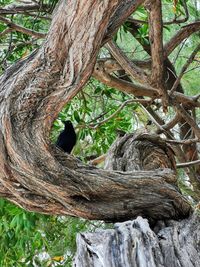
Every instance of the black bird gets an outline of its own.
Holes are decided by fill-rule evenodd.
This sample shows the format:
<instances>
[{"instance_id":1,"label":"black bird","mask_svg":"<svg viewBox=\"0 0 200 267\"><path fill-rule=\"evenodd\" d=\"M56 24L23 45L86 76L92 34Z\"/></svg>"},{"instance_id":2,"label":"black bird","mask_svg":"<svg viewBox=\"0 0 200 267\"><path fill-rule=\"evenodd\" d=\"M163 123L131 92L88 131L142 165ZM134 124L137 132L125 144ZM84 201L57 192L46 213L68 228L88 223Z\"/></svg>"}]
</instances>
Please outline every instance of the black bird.
<instances>
[{"instance_id":1,"label":"black bird","mask_svg":"<svg viewBox=\"0 0 200 267\"><path fill-rule=\"evenodd\" d=\"M63 131L60 134L56 143L56 146L59 147L66 152L70 154L72 150L76 143L76 134L73 126L71 122L71 121L67 120L69 121L64 122L65 127Z\"/></svg>"}]
</instances>

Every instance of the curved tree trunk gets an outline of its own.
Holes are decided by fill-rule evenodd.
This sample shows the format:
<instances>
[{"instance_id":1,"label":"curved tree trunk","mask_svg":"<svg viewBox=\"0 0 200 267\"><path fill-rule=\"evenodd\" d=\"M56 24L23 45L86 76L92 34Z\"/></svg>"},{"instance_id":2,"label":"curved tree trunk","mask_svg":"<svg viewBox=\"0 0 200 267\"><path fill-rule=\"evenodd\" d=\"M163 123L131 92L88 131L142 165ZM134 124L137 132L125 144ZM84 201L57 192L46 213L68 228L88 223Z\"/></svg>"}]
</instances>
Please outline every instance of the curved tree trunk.
<instances>
[{"instance_id":1,"label":"curved tree trunk","mask_svg":"<svg viewBox=\"0 0 200 267\"><path fill-rule=\"evenodd\" d=\"M144 1L140 0L129 0L125 1L113 0L68 1L62 0L55 11L49 33L46 40L40 49L27 58L17 63L6 72L0 80L0 195L28 210L49 214L60 214L78 216L91 219L99 219L117 221L135 217L144 212L154 218L187 217L191 207L174 186L176 179L175 174L168 169L161 170L125 172L103 170L90 166L86 166L79 161L55 148L49 141L49 135L52 123L61 109L84 85L92 73L98 51L100 47L126 18ZM149 198L145 196L154 196Z\"/></svg>"},{"instance_id":2,"label":"curved tree trunk","mask_svg":"<svg viewBox=\"0 0 200 267\"><path fill-rule=\"evenodd\" d=\"M141 267L200 267L200 218L198 215L194 215L190 218L180 222L174 221L158 222L153 231L150 227L147 220L140 217L134 220L115 224L113 229L103 230L99 229L94 233L86 233L78 234L77 239L77 251L74 262L74 267Z\"/></svg>"}]
</instances>

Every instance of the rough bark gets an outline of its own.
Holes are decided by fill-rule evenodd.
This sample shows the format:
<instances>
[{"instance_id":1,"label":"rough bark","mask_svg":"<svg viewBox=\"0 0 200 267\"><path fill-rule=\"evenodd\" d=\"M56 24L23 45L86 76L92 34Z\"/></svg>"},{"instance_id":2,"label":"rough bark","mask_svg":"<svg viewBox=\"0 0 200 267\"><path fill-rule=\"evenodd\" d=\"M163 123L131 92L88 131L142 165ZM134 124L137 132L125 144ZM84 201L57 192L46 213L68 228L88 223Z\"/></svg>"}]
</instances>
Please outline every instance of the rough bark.
<instances>
[{"instance_id":1,"label":"rough bark","mask_svg":"<svg viewBox=\"0 0 200 267\"><path fill-rule=\"evenodd\" d=\"M60 214L78 216L91 219L100 219L113 221L133 218L138 215L144 215L153 218L174 218L187 216L190 210L190 205L175 188L176 176L173 171L166 169L133 171L129 172L101 170L92 166L86 166L81 162L55 148L49 141L49 135L52 123L61 109L85 84L92 73L99 49L107 36L116 29L113 25L118 25L126 19L126 14L119 19L115 15L120 14L119 9L128 10L127 16L136 9L142 1L127 1L113 0L68 1L61 0L54 13L52 23L46 39L41 48L26 59L19 62L9 69L0 79L0 195L28 210L51 214Z\"/></svg>"},{"instance_id":2,"label":"rough bark","mask_svg":"<svg viewBox=\"0 0 200 267\"><path fill-rule=\"evenodd\" d=\"M190 219L182 220L181 222L173 221L160 222L155 226L153 231L150 227L147 220L139 217L135 220L122 223L118 223L114 225L114 229L101 230L101 229L96 230L95 233L86 233L78 234L77 239L77 251L74 262L74 267L131 267L131 266L138 267L200 267L200 234L200 217L197 215L193 215Z\"/></svg>"},{"instance_id":3,"label":"rough bark","mask_svg":"<svg viewBox=\"0 0 200 267\"><path fill-rule=\"evenodd\" d=\"M167 168L175 171L176 173L176 164L174 156L174 152L171 147L164 142L159 136L145 133L145 128L133 134L126 134L124 137L117 139L111 147L107 156L105 164L105 168L111 170L127 171L142 170L150 171L151 170L163 169ZM144 131L144 133L140 132Z\"/></svg>"},{"instance_id":4,"label":"rough bark","mask_svg":"<svg viewBox=\"0 0 200 267\"><path fill-rule=\"evenodd\" d=\"M77 235L77 250L73 264L74 267L140 267L197 267L200 263L199 247L200 241L200 237L199 233L200 227L200 218L197 214L193 214L190 218L180 221L174 221L170 220L158 221L156 217L153 222L151 215L150 226L148 220L140 217L132 221L128 221L121 223L116 223L113 229L102 230L98 229L93 233L82 233ZM143 169L151 171L163 167L175 170L174 154L170 146L166 146L162 140L157 136L144 133L136 133L134 134L127 134L117 140L112 146L109 154L106 159L106 168L110 169L128 171ZM146 218L149 216L144 212L143 216Z\"/></svg>"},{"instance_id":5,"label":"rough bark","mask_svg":"<svg viewBox=\"0 0 200 267\"><path fill-rule=\"evenodd\" d=\"M150 11L150 29L150 38L147 37L152 46L142 40L138 34L138 30L142 27L134 19L130 18L127 20L131 26L128 29L135 39L140 43L143 48L152 58L151 60L135 62L136 65L144 69L149 69L151 64L151 75L160 72L155 68L155 64L158 68L163 65L158 62L157 58L163 53L157 52L156 54L156 50L162 49L162 42L160 42L161 31L153 30L156 26L153 22L159 19L159 13L158 2L157 6L146 1L146 5ZM128 72L127 67L123 61L123 57L119 59L116 56L118 67L116 62L111 64L120 71L119 65L123 66L122 71L126 70L121 79L114 77L111 73L116 69L109 71L107 69L107 65L109 64L109 60L108 60L96 65L101 68L94 72L96 78L109 86L117 88L117 89L135 96L148 96L157 98L160 91L153 89L157 87L148 86L140 88L133 83L127 75ZM164 48L165 53L164 56L164 74L165 88L166 92L172 89L175 83L178 91L174 92L173 99L164 94L163 106L166 106L165 103L173 107L174 100L179 103L186 113L191 114L191 109L193 114L195 114L195 108L193 100L195 100L195 105L199 106L198 100L199 96L190 97L190 100L185 97L183 88L180 82L180 78L177 76L175 68L167 57L167 44ZM190 139L194 137L194 131L196 131L199 136L199 127L195 123L194 118L189 119L192 123L188 124L186 119L179 115L179 120L174 125L167 129L165 129L164 120L158 116L156 112L153 111L151 107L147 106L148 111L153 118L159 131L163 132L169 139L173 138L173 135L170 130L179 122L180 130L180 139ZM189 162L198 159L197 144L193 143L177 147L176 150L177 157L180 162ZM184 27L167 43L172 45L172 50L183 40L192 33L198 31L199 25L198 21ZM196 166L189 169L188 174L192 185L195 189L195 198L198 202L200 196L199 191L200 186L199 181L200 166ZM160 73L159 79L153 79L161 82L162 75ZM191 56L198 50L198 48L194 50ZM160 85L161 89L164 82ZM151 6L153 6L153 10L151 10ZM152 49L153 53L150 53ZM161 24L161 22L156 24Z\"/></svg>"}]
</instances>

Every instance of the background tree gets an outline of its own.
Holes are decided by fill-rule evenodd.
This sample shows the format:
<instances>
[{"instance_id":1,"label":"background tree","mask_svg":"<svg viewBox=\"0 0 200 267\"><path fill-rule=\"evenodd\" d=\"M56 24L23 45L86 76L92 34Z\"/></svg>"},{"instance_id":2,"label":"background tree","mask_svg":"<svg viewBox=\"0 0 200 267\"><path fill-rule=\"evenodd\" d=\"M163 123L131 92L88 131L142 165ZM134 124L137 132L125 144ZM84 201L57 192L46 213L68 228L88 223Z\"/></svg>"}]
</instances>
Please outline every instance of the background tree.
<instances>
[{"instance_id":1,"label":"background tree","mask_svg":"<svg viewBox=\"0 0 200 267\"><path fill-rule=\"evenodd\" d=\"M24 5L5 1L0 9L1 45L1 66L3 74L1 78L1 158L1 196L29 210L52 214L68 214L87 218L117 220L111 209L105 214L104 205L117 205L113 190L115 182L124 183L126 178L129 182L128 192L132 192L135 181L131 175L108 172L85 165L56 149L49 141L50 128L59 111L63 108L51 131L51 137L54 142L62 126L61 119L72 119L80 139L73 153L86 162L105 153L116 137L118 128L129 132L146 125L149 118L153 124L152 131L166 135L166 142L174 145L178 162L192 161L187 168L187 176L183 175L179 182L184 193L189 191L195 201L199 200L199 172L197 144L199 140L199 132L198 121L199 117L198 66L198 33L200 26L198 19L198 10L195 2L181 3L164 2L163 17L167 20L162 23L159 2L153 1L138 7L143 1L126 1L122 4L103 2L100 12L97 7L101 2L91 1L95 5L91 8L90 0L82 11L74 4L62 2L54 14L54 18L46 41L42 44L51 21L52 13L56 3L52 1L42 2L30 2ZM32 231L41 219L52 222L52 218L26 215L20 210L13 208L16 213L10 232L15 234L15 227ZM44 241L39 230L41 243L31 250L30 258L23 256L30 262L37 250L44 247ZM118 188L121 195L120 203L126 199L128 189ZM178 199L188 212L188 205L178 192L174 198ZM126 211L124 218L132 218L136 215L133 203L133 213ZM33 222L33 226L23 226L23 216ZM95 24L88 23L86 14L91 14ZM92 73L93 77L81 92L80 90ZM123 207L119 205L118 216L125 211ZM172 212L166 214L160 213L161 218L171 216ZM65 105L79 90L80 92L69 104ZM162 27L156 28L154 21L159 21ZM8 67L18 59L23 59L10 68ZM71 23L72 16L67 14L74 14L75 24ZM193 187L193 192L188 185L188 178ZM182 207L175 207L182 215ZM40 49L29 56L30 52L35 49ZM91 30L97 33L90 37ZM63 16L70 19L61 21ZM5 217L7 221L12 212ZM59 224L63 220L55 219ZM159 177L159 170L154 174ZM99 182L103 186L99 190ZM94 203L99 203L96 209ZM8 233L7 240L11 240ZM182 78L182 87L179 83ZM105 43L106 47L100 49ZM16 260L20 259L18 253ZM115 41L110 41L113 36ZM156 190L152 185L152 191ZM6 203L2 201L4 208Z\"/></svg>"}]
</instances>

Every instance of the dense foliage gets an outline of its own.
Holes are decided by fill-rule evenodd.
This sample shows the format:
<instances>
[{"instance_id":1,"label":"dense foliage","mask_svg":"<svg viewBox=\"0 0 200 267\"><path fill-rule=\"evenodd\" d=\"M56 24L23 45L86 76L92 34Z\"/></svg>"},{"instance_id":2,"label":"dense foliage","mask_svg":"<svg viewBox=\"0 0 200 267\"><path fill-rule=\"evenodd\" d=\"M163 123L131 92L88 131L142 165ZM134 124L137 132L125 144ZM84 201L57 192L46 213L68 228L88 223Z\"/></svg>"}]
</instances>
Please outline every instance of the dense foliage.
<instances>
[{"instance_id":1,"label":"dense foliage","mask_svg":"<svg viewBox=\"0 0 200 267\"><path fill-rule=\"evenodd\" d=\"M85 87L60 113L52 128L51 140L54 144L59 133L63 128L63 121L70 119L74 124L78 137L78 141L73 151L75 156L86 162L106 153L120 131L129 132L142 127L155 131L155 126L149 122L150 118L139 103L129 101L131 96L107 86L92 77ZM93 230L99 223L78 219L37 214L27 212L4 200L0 200L0 266L7 267L16 266L71 266L71 262L75 249L75 239L76 233L87 229ZM43 41L35 32L45 34L48 30L51 20L51 15L57 1L53 0L33 1L22 2L13 0L0 0L0 73L4 72L13 63L25 57L40 46ZM129 31L130 23L126 22L119 30L115 36L115 40L123 51L132 59L145 59L149 57L141 44L149 44L148 37L147 11L142 7L132 16L136 20L144 22L138 31L134 40ZM195 0L181 1L164 0L163 18L167 21L184 17L186 1L190 17L186 23L197 20L199 16L198 4ZM174 64L178 74L199 41L199 33L196 33L181 43L169 57ZM187 95L194 95L199 93L199 85L200 81L199 70L200 55L198 54L183 77L182 84ZM166 42L180 27L180 24L166 24L163 29ZM191 193L189 188L184 182L188 177L182 172L180 176L180 183L185 194ZM173 116L175 111L171 110L167 115L160 111L163 118L168 122ZM99 57L104 58L109 57L109 52L102 47ZM9 28L9 22L4 21L4 17L15 25ZM200 119L199 110L196 114L198 122ZM24 32L24 28L31 30L29 34ZM159 103L155 104L155 110L159 108Z\"/></svg>"}]
</instances>

